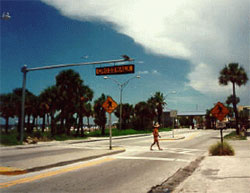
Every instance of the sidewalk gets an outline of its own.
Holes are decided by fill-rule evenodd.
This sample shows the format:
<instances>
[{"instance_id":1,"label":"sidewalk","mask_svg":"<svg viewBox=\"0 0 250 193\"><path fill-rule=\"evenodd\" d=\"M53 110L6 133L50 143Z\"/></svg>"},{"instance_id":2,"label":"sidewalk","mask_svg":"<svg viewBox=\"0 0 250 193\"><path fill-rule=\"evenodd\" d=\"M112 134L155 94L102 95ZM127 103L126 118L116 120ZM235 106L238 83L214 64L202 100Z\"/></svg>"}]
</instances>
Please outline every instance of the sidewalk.
<instances>
[{"instance_id":1,"label":"sidewalk","mask_svg":"<svg viewBox=\"0 0 250 193\"><path fill-rule=\"evenodd\" d=\"M195 170L193 174L180 184L172 193L191 193L195 192L204 193L240 193L246 193L250 191L250 137L248 137L248 140L236 141L227 141L232 145L235 150L235 156L210 156L206 155L205 159L200 163L199 167Z\"/></svg>"}]
</instances>

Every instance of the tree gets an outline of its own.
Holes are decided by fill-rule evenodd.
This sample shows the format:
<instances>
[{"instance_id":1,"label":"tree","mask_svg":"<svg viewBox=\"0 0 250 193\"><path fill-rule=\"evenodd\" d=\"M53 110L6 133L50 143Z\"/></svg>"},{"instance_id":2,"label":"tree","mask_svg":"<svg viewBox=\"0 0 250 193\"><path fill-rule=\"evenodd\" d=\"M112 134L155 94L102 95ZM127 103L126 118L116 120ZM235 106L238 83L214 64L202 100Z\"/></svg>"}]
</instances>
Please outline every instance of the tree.
<instances>
[{"instance_id":1,"label":"tree","mask_svg":"<svg viewBox=\"0 0 250 193\"><path fill-rule=\"evenodd\" d=\"M38 114L41 119L42 117L42 131L43 133L45 129L45 125L46 117L47 113L49 113L49 107L47 103L47 98L45 96L47 95L43 94L45 91L46 90L42 91L38 97L39 104L37 108L38 108Z\"/></svg>"},{"instance_id":2,"label":"tree","mask_svg":"<svg viewBox=\"0 0 250 193\"><path fill-rule=\"evenodd\" d=\"M233 95L231 95L227 98L226 103L228 105L233 104L234 99ZM238 97L236 97L236 103L237 105L240 101L240 98Z\"/></svg>"},{"instance_id":3,"label":"tree","mask_svg":"<svg viewBox=\"0 0 250 193\"><path fill-rule=\"evenodd\" d=\"M89 87L82 84L82 86L80 90L78 99L78 103L76 103L76 111L78 115L77 136L79 133L80 128L81 130L81 135L84 136L83 123L83 117L86 116L88 120L88 127L89 125L89 118L92 114L92 108L90 103L88 103L92 100L93 96L93 92Z\"/></svg>"},{"instance_id":4,"label":"tree","mask_svg":"<svg viewBox=\"0 0 250 193\"><path fill-rule=\"evenodd\" d=\"M133 105L131 105L127 103L126 104L122 104L122 127L123 129L127 129L130 125L130 123L134 113L134 110ZM116 117L120 118L120 106L119 104L114 113Z\"/></svg>"},{"instance_id":5,"label":"tree","mask_svg":"<svg viewBox=\"0 0 250 193\"><path fill-rule=\"evenodd\" d=\"M154 96L149 99L148 98L148 103L154 108L157 116L157 120L160 125L162 119L161 119L163 111L163 109L166 104L164 100L165 100L163 93L159 92L156 92Z\"/></svg>"},{"instance_id":6,"label":"tree","mask_svg":"<svg viewBox=\"0 0 250 193\"><path fill-rule=\"evenodd\" d=\"M152 128L153 120L155 115L152 109L146 102L143 101L136 104L134 110L135 116L133 122L133 126L136 128L134 129L141 130L148 129Z\"/></svg>"},{"instance_id":7,"label":"tree","mask_svg":"<svg viewBox=\"0 0 250 193\"><path fill-rule=\"evenodd\" d=\"M103 94L98 99L94 101L94 121L99 127L100 125L101 130L101 134L104 135L105 135L105 126L107 121L106 112L104 108L102 106L105 101L106 101L107 97Z\"/></svg>"},{"instance_id":8,"label":"tree","mask_svg":"<svg viewBox=\"0 0 250 193\"><path fill-rule=\"evenodd\" d=\"M93 116L94 111L93 110L91 103L87 103L85 106L85 115L87 118L87 122L88 128L90 128L89 119L92 115Z\"/></svg>"},{"instance_id":9,"label":"tree","mask_svg":"<svg viewBox=\"0 0 250 193\"><path fill-rule=\"evenodd\" d=\"M57 101L58 95L58 90L56 86L50 86L41 92L40 96L40 100L41 104L40 106L44 114L43 121L45 121L45 115L47 112L50 116L51 124L51 134L52 136L56 133L55 128L55 114L58 108L58 99ZM44 131L44 128L43 129Z\"/></svg>"},{"instance_id":10,"label":"tree","mask_svg":"<svg viewBox=\"0 0 250 193\"><path fill-rule=\"evenodd\" d=\"M34 114L35 116L36 112L36 108L37 98L34 94L30 93L27 93L26 97L25 98L26 104L25 111L27 116L28 116L27 122L26 126L27 124L27 131L28 133L32 133L33 129L33 123L31 126L31 117L33 117L33 122L35 118Z\"/></svg>"},{"instance_id":11,"label":"tree","mask_svg":"<svg viewBox=\"0 0 250 193\"><path fill-rule=\"evenodd\" d=\"M236 91L235 86L238 85L239 87L246 84L248 80L247 74L246 73L243 67L239 67L238 63L231 63L226 66L220 71L219 82L220 85L228 85L229 82L231 82L233 87L233 102L232 100L233 106L236 122L236 131L239 136L238 120L237 101L236 95Z\"/></svg>"},{"instance_id":12,"label":"tree","mask_svg":"<svg viewBox=\"0 0 250 193\"><path fill-rule=\"evenodd\" d=\"M73 124L74 126L75 118L72 116L75 114L76 110L76 105L79 101L79 97L81 96L81 91L83 82L80 77L79 73L76 72L70 69L71 70L65 70L60 72L56 77L56 86L60 95L58 95L58 101L59 109L61 110L60 114L61 124L62 129L64 126L64 119L65 121L65 126L67 130L67 135L70 135L70 128Z\"/></svg>"},{"instance_id":13,"label":"tree","mask_svg":"<svg viewBox=\"0 0 250 193\"><path fill-rule=\"evenodd\" d=\"M9 118L14 117L14 110L13 99L13 95L10 93L6 94L1 94L0 97L0 116L4 118L5 120L5 132L7 135L8 131L9 123Z\"/></svg>"}]
</instances>

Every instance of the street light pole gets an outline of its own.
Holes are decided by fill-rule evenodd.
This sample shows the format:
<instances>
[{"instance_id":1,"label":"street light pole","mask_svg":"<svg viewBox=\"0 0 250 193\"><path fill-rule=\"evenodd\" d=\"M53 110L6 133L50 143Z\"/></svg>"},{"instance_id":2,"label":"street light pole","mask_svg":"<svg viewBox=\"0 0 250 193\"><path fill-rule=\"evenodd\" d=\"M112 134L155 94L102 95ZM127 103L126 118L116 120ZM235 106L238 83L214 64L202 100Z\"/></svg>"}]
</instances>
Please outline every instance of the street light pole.
<instances>
[{"instance_id":1,"label":"street light pole","mask_svg":"<svg viewBox=\"0 0 250 193\"><path fill-rule=\"evenodd\" d=\"M22 145L24 133L24 128L25 110L25 98L26 82L26 78L27 72L32 71L42 70L58 68L67 67L77 66L86 65L105 64L112 63L116 63L129 61L133 61L135 60L131 58L126 55L121 56L125 59L112 60L104 61L89 62L81 63L64 64L60 64L47 66L31 68L27 68L27 67L25 64L21 69L22 74L23 72L23 78L22 91L22 95L21 114L21 122L20 137L20 141Z\"/></svg>"},{"instance_id":2,"label":"street light pole","mask_svg":"<svg viewBox=\"0 0 250 193\"><path fill-rule=\"evenodd\" d=\"M120 116L119 127L121 131L122 123L122 96L123 88L124 88L121 84L120 89Z\"/></svg>"},{"instance_id":3,"label":"street light pole","mask_svg":"<svg viewBox=\"0 0 250 193\"><path fill-rule=\"evenodd\" d=\"M129 81L135 78L140 78L140 76L138 75L136 76L135 76L129 79L123 83L121 83L115 79L111 78L112 77L105 76L104 79L110 79L114 81L118 86L120 90L120 111L119 124L119 128L121 131L122 125L122 95L124 87L129 83Z\"/></svg>"}]
</instances>

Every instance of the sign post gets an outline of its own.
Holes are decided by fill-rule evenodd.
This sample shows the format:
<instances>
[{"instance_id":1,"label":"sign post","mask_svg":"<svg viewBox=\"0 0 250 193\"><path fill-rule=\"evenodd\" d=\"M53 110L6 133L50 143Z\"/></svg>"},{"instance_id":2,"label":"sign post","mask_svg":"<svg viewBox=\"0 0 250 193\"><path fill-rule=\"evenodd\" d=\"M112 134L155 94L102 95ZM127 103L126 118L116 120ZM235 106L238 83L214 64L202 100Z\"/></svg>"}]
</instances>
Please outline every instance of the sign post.
<instances>
[{"instance_id":1,"label":"sign post","mask_svg":"<svg viewBox=\"0 0 250 193\"><path fill-rule=\"evenodd\" d=\"M111 113L115 110L118 105L109 95L106 100L103 104L102 107L103 105L103 107L106 111L107 112L109 113L109 135L110 133L109 138L109 149L112 150L112 130L111 126L112 128L111 121Z\"/></svg>"},{"instance_id":2,"label":"sign post","mask_svg":"<svg viewBox=\"0 0 250 193\"><path fill-rule=\"evenodd\" d=\"M112 130L111 117L111 113L109 113L109 135L110 133L109 138L109 149L112 150Z\"/></svg>"},{"instance_id":3,"label":"sign post","mask_svg":"<svg viewBox=\"0 0 250 193\"><path fill-rule=\"evenodd\" d=\"M211 111L212 115L217 118L220 122L219 126L220 125L221 125L220 128L221 141L222 147L223 149L223 128L222 124L223 126L222 122L225 117L229 112L229 110L220 102L218 102Z\"/></svg>"}]
</instances>

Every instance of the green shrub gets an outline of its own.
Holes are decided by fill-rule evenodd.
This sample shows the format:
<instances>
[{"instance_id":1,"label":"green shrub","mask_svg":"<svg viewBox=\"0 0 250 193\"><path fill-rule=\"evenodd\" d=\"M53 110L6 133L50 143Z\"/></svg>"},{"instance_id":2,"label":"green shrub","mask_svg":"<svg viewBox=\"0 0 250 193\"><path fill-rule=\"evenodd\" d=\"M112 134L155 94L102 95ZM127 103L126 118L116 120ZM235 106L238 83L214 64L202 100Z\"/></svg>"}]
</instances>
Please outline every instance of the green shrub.
<instances>
[{"instance_id":1,"label":"green shrub","mask_svg":"<svg viewBox=\"0 0 250 193\"><path fill-rule=\"evenodd\" d=\"M224 155L233 155L235 154L234 150L232 146L226 142L223 142L223 145L221 142L217 142L216 144L210 146L209 150L209 154L213 156L219 155L217 156Z\"/></svg>"},{"instance_id":2,"label":"green shrub","mask_svg":"<svg viewBox=\"0 0 250 193\"><path fill-rule=\"evenodd\" d=\"M20 145L20 140L18 140L18 133L16 131L12 131L7 134L3 133L0 134L0 143L3 145Z\"/></svg>"},{"instance_id":3,"label":"green shrub","mask_svg":"<svg viewBox=\"0 0 250 193\"><path fill-rule=\"evenodd\" d=\"M247 137L246 136L238 135L237 135L236 131L233 131L227 135L224 136L225 139L232 140L247 140Z\"/></svg>"}]
</instances>

